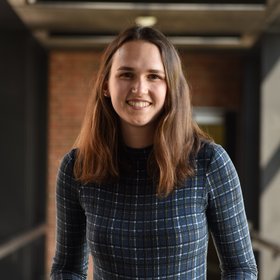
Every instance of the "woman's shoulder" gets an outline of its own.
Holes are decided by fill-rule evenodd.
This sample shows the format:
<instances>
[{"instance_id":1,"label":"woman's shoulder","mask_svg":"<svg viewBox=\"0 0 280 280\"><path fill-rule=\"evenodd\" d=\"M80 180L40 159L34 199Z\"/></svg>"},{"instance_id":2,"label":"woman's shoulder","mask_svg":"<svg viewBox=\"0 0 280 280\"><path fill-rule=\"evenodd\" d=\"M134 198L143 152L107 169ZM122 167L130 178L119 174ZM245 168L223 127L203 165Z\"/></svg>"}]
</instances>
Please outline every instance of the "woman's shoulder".
<instances>
[{"instance_id":1,"label":"woman's shoulder","mask_svg":"<svg viewBox=\"0 0 280 280\"><path fill-rule=\"evenodd\" d=\"M72 149L65 154L63 156L60 163L60 171L68 174L69 175L71 174L72 176L74 164L77 150L75 147L74 149Z\"/></svg>"},{"instance_id":2,"label":"woman's shoulder","mask_svg":"<svg viewBox=\"0 0 280 280\"><path fill-rule=\"evenodd\" d=\"M212 141L206 141L202 143L199 151L196 157L196 160L198 164L204 163L204 165L209 166L212 162L219 161L223 162L223 161L228 159L228 155L224 148L219 144L216 143Z\"/></svg>"},{"instance_id":3,"label":"woman's shoulder","mask_svg":"<svg viewBox=\"0 0 280 280\"><path fill-rule=\"evenodd\" d=\"M57 177L57 194L59 194L59 197L65 197L65 195L70 195L75 194L76 196L76 191L79 190L80 185L79 181L75 179L74 172L74 165L76 153L77 149L72 149L62 156L59 167Z\"/></svg>"},{"instance_id":4,"label":"woman's shoulder","mask_svg":"<svg viewBox=\"0 0 280 280\"><path fill-rule=\"evenodd\" d=\"M222 154L226 151L225 150L221 145L216 143L212 141L205 141L203 142L202 142L199 150L197 156L198 159L206 159L210 160L214 157L218 155Z\"/></svg>"}]
</instances>

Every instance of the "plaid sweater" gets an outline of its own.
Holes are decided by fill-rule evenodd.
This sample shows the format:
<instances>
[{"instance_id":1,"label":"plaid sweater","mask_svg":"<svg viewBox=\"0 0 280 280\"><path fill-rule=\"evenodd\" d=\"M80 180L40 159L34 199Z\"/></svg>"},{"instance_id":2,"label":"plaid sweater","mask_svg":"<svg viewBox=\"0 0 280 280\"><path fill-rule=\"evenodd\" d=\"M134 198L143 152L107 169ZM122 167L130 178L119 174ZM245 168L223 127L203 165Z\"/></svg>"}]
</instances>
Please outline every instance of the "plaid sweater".
<instances>
[{"instance_id":1,"label":"plaid sweater","mask_svg":"<svg viewBox=\"0 0 280 280\"><path fill-rule=\"evenodd\" d=\"M56 252L53 263L51 276L51 280L70 279L86 279L88 259L88 250L92 254L94 262L94 280L131 279L182 279L187 280L206 279L208 232L213 236L221 264L221 279L257 279L257 270L251 244L240 185L237 173L228 155L221 146L211 143L206 143L196 157L196 176L185 180L184 185L173 192L166 198L160 198L156 196L156 190L147 173L147 160L153 147L141 149L126 148L122 156L128 164L124 166L118 183L112 184L82 184L73 179L73 165L75 158L75 149L67 154L62 161L57 180L57 233Z\"/></svg>"}]
</instances>

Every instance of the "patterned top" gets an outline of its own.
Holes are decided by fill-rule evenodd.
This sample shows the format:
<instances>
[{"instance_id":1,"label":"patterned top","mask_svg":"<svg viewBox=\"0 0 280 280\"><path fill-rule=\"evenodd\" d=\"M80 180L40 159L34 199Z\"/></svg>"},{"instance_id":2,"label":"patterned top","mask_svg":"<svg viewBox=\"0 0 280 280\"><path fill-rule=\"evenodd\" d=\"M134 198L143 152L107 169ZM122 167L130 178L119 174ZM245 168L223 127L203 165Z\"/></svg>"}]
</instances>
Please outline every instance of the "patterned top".
<instances>
[{"instance_id":1,"label":"patterned top","mask_svg":"<svg viewBox=\"0 0 280 280\"><path fill-rule=\"evenodd\" d=\"M93 256L94 264L94 280L131 279L179 279L183 280L206 279L208 231L212 233L221 264L222 279L257 279L257 270L251 244L238 175L228 155L221 146L211 143L206 143L196 157L196 176L186 179L183 186L176 189L166 198L157 197L155 187L147 173L147 160L153 147L141 149L126 148L122 156L128 164L123 169L118 183L110 184L81 184L73 179L73 166L75 155L75 149L66 155L62 161L57 180L57 235L56 252L53 263L51 276L51 280L70 279L86 279L88 254L88 248Z\"/></svg>"}]
</instances>

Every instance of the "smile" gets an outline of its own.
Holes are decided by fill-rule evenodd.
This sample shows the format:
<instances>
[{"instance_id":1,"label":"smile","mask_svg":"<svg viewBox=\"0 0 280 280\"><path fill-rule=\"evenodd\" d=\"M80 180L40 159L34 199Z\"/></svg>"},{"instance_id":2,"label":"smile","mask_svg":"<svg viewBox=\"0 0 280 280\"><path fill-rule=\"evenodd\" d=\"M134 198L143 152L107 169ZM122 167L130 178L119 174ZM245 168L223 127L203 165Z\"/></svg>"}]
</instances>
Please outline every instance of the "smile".
<instances>
[{"instance_id":1,"label":"smile","mask_svg":"<svg viewBox=\"0 0 280 280\"><path fill-rule=\"evenodd\" d=\"M145 108L149 106L150 106L151 103L150 103L146 101L127 101L127 104L133 107L140 108Z\"/></svg>"}]
</instances>

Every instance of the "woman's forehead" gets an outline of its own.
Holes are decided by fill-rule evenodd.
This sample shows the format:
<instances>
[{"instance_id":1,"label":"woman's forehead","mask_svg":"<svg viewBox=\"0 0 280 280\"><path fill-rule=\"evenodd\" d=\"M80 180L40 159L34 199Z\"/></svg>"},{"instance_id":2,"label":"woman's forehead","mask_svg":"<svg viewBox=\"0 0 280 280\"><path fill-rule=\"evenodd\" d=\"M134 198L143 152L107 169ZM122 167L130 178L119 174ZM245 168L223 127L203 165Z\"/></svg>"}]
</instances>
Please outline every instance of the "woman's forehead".
<instances>
[{"instance_id":1,"label":"woman's forehead","mask_svg":"<svg viewBox=\"0 0 280 280\"><path fill-rule=\"evenodd\" d=\"M161 54L158 48L155 44L146 41L140 40L131 41L127 42L120 47L115 53L112 59L112 66L118 67L127 66L126 64L128 64L133 67L133 66L137 67L138 66L155 67L160 70L164 70Z\"/></svg>"}]
</instances>

